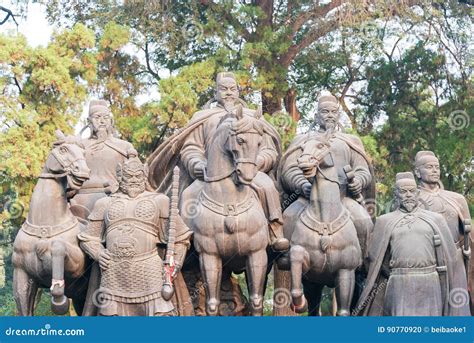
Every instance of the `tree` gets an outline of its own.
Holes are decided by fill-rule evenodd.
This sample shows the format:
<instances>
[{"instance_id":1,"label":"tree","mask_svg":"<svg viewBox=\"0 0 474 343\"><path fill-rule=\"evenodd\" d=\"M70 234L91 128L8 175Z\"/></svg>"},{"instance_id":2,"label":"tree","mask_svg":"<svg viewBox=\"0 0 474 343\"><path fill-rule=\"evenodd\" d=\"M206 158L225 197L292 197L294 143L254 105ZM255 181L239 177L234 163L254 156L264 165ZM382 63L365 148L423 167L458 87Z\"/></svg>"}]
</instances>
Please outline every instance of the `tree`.
<instances>
[{"instance_id":1,"label":"tree","mask_svg":"<svg viewBox=\"0 0 474 343\"><path fill-rule=\"evenodd\" d=\"M55 139L54 133L57 128L70 135L82 112L82 106L87 94L88 88L96 79L96 60L93 52L94 42L94 34L83 25L77 24L72 29L55 34L51 43L46 47L31 48L27 43L26 38L21 35L8 36L0 35L0 120L0 185L4 199L2 203L8 205L3 208L0 217L3 227L16 223L16 227L23 221L33 187L48 154L52 143Z\"/></svg>"}]
</instances>

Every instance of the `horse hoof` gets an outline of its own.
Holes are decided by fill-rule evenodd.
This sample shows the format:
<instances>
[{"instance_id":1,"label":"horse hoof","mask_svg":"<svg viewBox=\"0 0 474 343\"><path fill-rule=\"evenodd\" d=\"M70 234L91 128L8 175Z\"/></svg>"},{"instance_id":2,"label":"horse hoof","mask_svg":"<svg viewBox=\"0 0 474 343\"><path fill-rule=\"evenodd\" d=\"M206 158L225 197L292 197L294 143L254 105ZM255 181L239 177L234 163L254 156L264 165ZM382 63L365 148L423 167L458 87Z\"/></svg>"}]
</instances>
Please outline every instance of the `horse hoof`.
<instances>
[{"instance_id":1,"label":"horse hoof","mask_svg":"<svg viewBox=\"0 0 474 343\"><path fill-rule=\"evenodd\" d=\"M207 307L206 311L209 316L217 316L219 311L219 303L216 301L214 301L210 300L207 305Z\"/></svg>"},{"instance_id":2,"label":"horse hoof","mask_svg":"<svg viewBox=\"0 0 474 343\"><path fill-rule=\"evenodd\" d=\"M294 299L290 306L292 311L293 311L299 314L306 312L308 309L308 305L306 300L304 296L303 295L301 299L302 303L301 305L297 305L294 303Z\"/></svg>"},{"instance_id":3,"label":"horse hoof","mask_svg":"<svg viewBox=\"0 0 474 343\"><path fill-rule=\"evenodd\" d=\"M50 290L51 292L51 296L54 297L58 298L64 296L64 287L57 285L53 285Z\"/></svg>"},{"instance_id":4,"label":"horse hoof","mask_svg":"<svg viewBox=\"0 0 474 343\"><path fill-rule=\"evenodd\" d=\"M337 311L337 316L350 316L350 312L347 310L341 310Z\"/></svg>"},{"instance_id":5,"label":"horse hoof","mask_svg":"<svg viewBox=\"0 0 474 343\"><path fill-rule=\"evenodd\" d=\"M70 305L69 299L63 295L62 297L57 297L59 298L52 297L51 300L51 308L53 312L54 313L58 315L63 315L67 313L69 309Z\"/></svg>"}]
</instances>

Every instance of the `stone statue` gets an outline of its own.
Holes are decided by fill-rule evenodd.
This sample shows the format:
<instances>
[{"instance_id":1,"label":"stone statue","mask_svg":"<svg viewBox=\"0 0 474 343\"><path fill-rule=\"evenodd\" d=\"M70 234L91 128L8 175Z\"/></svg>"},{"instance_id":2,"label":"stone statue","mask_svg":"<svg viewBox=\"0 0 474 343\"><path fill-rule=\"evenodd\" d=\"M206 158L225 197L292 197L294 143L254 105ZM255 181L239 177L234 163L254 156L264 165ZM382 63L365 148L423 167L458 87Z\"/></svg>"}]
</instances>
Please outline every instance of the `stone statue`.
<instances>
[{"instance_id":1,"label":"stone statue","mask_svg":"<svg viewBox=\"0 0 474 343\"><path fill-rule=\"evenodd\" d=\"M185 202L189 199L195 199L201 187L205 177L208 160L206 153L218 125L231 111L235 111L235 106L244 103L239 98L238 87L233 73L226 72L217 74L216 96L217 106L213 108L207 108L194 114L190 122L183 130L163 144L149 157L150 173L150 184L162 192L168 191L171 172L179 157L186 179L182 181L182 189L187 188L181 198L181 202ZM279 200L279 194L270 175L275 172L280 154L280 138L274 128L261 117L264 128L264 136L261 144L258 149L257 166L259 171L253 181L255 190L257 191L269 223L269 237L272 247L277 251L286 251L289 246L288 240L283 237L281 207ZM255 117L256 111L244 107L244 115Z\"/></svg>"},{"instance_id":2,"label":"stone statue","mask_svg":"<svg viewBox=\"0 0 474 343\"><path fill-rule=\"evenodd\" d=\"M343 205L351 213L351 219L356 227L359 240L364 257L369 236L373 227L373 223L367 211L363 206L364 196L372 201L375 196L375 185L371 163L365 152L362 142L356 136L336 131L339 124L340 111L337 99L331 95L324 95L319 98L318 109L315 119L319 128L318 132L329 132L329 148L337 174L337 178L343 198ZM303 145L314 137L311 133L299 135L295 138L282 158L279 169L279 179L280 187L288 199L297 198L290 211L300 211L307 203L311 193L312 185L298 165L298 161L303 151Z\"/></svg>"},{"instance_id":3,"label":"stone statue","mask_svg":"<svg viewBox=\"0 0 474 343\"><path fill-rule=\"evenodd\" d=\"M92 258L99 263L101 269L100 292L103 300L99 310L99 315L108 316L166 316L176 314L176 310L168 296L162 297L164 264L156 246L166 245L169 241L173 241L174 262L171 268L175 277L182 265L188 248L191 233L175 210L173 221L173 236L165 230L170 216L170 200L166 195L145 191L148 170L136 156L117 166L117 178L119 182L119 190L110 196L98 200L88 218L89 222L86 230L78 236L82 248Z\"/></svg>"},{"instance_id":4,"label":"stone statue","mask_svg":"<svg viewBox=\"0 0 474 343\"><path fill-rule=\"evenodd\" d=\"M70 195L71 209L76 216L86 219L92 210L96 201L104 197L108 194L114 193L118 188L118 182L116 179L116 166L128 158L130 153L136 157L137 154L131 143L114 137L115 129L111 112L106 101L102 100L91 100L89 107L88 126L91 131L90 137L82 140L85 150L87 164L91 170L90 178L84 183L80 189Z\"/></svg>"},{"instance_id":5,"label":"stone statue","mask_svg":"<svg viewBox=\"0 0 474 343\"><path fill-rule=\"evenodd\" d=\"M67 190L77 190L89 178L90 172L85 160L85 152L78 142L74 137L65 137L61 132L57 132L58 141L54 145L39 178L32 195L27 219L19 231L14 242L12 260L14 269L13 282L13 289L19 316L33 316L35 301L38 288L51 288L52 311L57 314L65 314L69 309L69 301L67 297L72 298L74 307L78 315L82 313L87 290L88 276L87 260L77 241L77 235L84 227L83 223L76 218L70 210L66 195Z\"/></svg>"},{"instance_id":6,"label":"stone statue","mask_svg":"<svg viewBox=\"0 0 474 343\"><path fill-rule=\"evenodd\" d=\"M362 262L362 256L356 230L351 220L349 211L344 207L340 193L340 182L338 176L338 170L335 164L330 140L331 133L327 131L323 133L316 133L302 144L302 151L297 160L297 166L301 171L304 178L311 182L310 202L297 213L290 207L284 213L285 222L284 227L285 236L291 239L290 259L291 267L291 293L295 312L302 313L308 310L307 298L309 302L309 315L319 315L319 311L323 286L334 287L339 316L349 316L355 281L355 271ZM304 286L304 295L302 287L302 281Z\"/></svg>"},{"instance_id":7,"label":"stone statue","mask_svg":"<svg viewBox=\"0 0 474 343\"><path fill-rule=\"evenodd\" d=\"M319 98L317 113L315 117L315 124L318 128L317 133L327 133L329 138L329 148L331 157L333 161L342 198L343 206L349 211L351 220L355 226L364 262L367 255L367 244L373 228L373 221L367 210L375 202L375 183L373 169L370 161L365 152L362 142L358 137L338 131L340 115L340 109L337 99L331 95L324 95ZM307 204L311 194L313 178L306 178L298 162L306 142L314 139L313 130L307 133L298 135L292 142L283 156L278 171L278 177L279 187L283 194L282 201L286 208L284 222L288 222L288 218L296 218ZM362 289L366 271L363 264L356 271L356 282L351 307L355 306ZM311 308L312 304L310 304L309 314L315 314L316 308ZM279 287L286 287L289 280L281 277L285 282ZM284 268L284 264L280 262L281 268Z\"/></svg>"},{"instance_id":8,"label":"stone statue","mask_svg":"<svg viewBox=\"0 0 474 343\"><path fill-rule=\"evenodd\" d=\"M366 287L355 310L355 314L370 315L403 316L442 316L469 315L466 275L462 266L457 261L457 251L445 219L440 214L422 209L419 205L419 193L413 173L397 173L396 180L395 195L399 207L393 212L381 216L377 218L369 249L369 260L370 264Z\"/></svg>"},{"instance_id":9,"label":"stone statue","mask_svg":"<svg viewBox=\"0 0 474 343\"><path fill-rule=\"evenodd\" d=\"M219 314L221 281L223 272L245 272L248 280L250 309L251 315L263 316L263 294L267 269L268 223L258 195L250 185L259 172L258 165L259 147L264 140L264 125L259 116L254 117L243 114L242 106L238 106L235 113L231 112L221 120L209 139L213 143L206 146L206 168L204 172L204 180L197 196L198 201L196 210L197 216L187 216L185 211L181 211L184 220L188 223L194 234L194 245L199 255L201 271L206 287L206 311L208 315L214 316Z\"/></svg>"},{"instance_id":10,"label":"stone statue","mask_svg":"<svg viewBox=\"0 0 474 343\"><path fill-rule=\"evenodd\" d=\"M170 188L172 171L177 164L181 169L180 187L181 191L180 197L181 213L183 217L187 211L191 215L197 204L199 192L205 182L208 160L206 152L213 143L212 139L220 122L235 113L235 109L238 104L243 106L244 115L255 117L258 112L247 108L245 104L239 97L238 86L233 73L218 73L216 84L216 93L215 98L210 100L203 110L196 112L186 127L175 134L162 144L148 159L150 170L149 181L152 187L162 192L168 193ZM267 235L273 248L276 252L288 250L289 241L283 237L281 206L279 200L279 194L275 186L274 179L278 162L281 154L280 138L276 130L260 116L264 131L262 141L258 149L257 166L259 171L252 182L252 187L257 193L267 219L268 225ZM238 284L226 278L231 276L224 273L222 283L222 290L223 298L233 298L233 294L238 294L241 290L235 290ZM194 259L195 263L189 262L187 264L188 287L192 289L196 288L193 281L198 279L192 275L199 267L198 261ZM234 297L235 301L227 307L233 307L237 310L233 314L242 315L237 309L242 308L243 300ZM202 313L205 309L195 308L196 313ZM193 261L191 255L189 261Z\"/></svg>"},{"instance_id":11,"label":"stone statue","mask_svg":"<svg viewBox=\"0 0 474 343\"><path fill-rule=\"evenodd\" d=\"M470 268L471 244L470 234L471 230L471 219L467 202L465 198L460 194L450 191L444 190L440 181L440 165L437 157L430 151L420 151L416 154L415 161L415 174L419 181L420 199L420 206L426 209L441 214L447 222L450 231L457 248L458 263L463 264L466 271L469 283L472 283L472 277L470 277ZM471 290L471 304L474 303L474 294Z\"/></svg>"}]
</instances>

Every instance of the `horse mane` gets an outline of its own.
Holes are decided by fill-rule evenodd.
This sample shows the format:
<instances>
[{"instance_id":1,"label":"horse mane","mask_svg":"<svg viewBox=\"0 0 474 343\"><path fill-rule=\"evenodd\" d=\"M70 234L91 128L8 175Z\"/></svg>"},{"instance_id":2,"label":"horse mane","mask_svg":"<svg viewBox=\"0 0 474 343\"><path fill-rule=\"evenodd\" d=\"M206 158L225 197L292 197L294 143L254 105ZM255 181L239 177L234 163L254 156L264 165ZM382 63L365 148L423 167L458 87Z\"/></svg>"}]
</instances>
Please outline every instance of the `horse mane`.
<instances>
[{"instance_id":1,"label":"horse mane","mask_svg":"<svg viewBox=\"0 0 474 343\"><path fill-rule=\"evenodd\" d=\"M264 131L264 127L262 122L259 120L250 116L246 115L245 115L240 119L238 119L232 122L231 127L232 131L236 134L255 131L259 134L262 135Z\"/></svg>"},{"instance_id":2,"label":"horse mane","mask_svg":"<svg viewBox=\"0 0 474 343\"><path fill-rule=\"evenodd\" d=\"M85 147L80 137L79 136L69 135L62 138L60 138L54 142L53 143L53 148L59 146L63 144L74 144L78 146L83 149L85 149Z\"/></svg>"}]
</instances>

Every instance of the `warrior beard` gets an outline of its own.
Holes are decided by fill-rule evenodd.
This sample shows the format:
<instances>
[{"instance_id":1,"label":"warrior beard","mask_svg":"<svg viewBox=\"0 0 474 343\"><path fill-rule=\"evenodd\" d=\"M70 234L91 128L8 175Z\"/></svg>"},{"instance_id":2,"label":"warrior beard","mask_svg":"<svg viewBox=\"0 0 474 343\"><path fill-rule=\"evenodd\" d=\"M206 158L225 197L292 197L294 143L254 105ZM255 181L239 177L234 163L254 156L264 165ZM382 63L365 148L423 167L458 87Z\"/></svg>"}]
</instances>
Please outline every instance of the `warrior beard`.
<instances>
[{"instance_id":1,"label":"warrior beard","mask_svg":"<svg viewBox=\"0 0 474 343\"><path fill-rule=\"evenodd\" d=\"M134 198L145 191L146 185L145 187L145 183L138 183L130 184L122 181L120 184L120 189L123 193L128 194L130 197Z\"/></svg>"},{"instance_id":2,"label":"warrior beard","mask_svg":"<svg viewBox=\"0 0 474 343\"><path fill-rule=\"evenodd\" d=\"M105 141L107 138L109 133L107 128L101 127L97 130L96 134L99 141Z\"/></svg>"}]
</instances>

